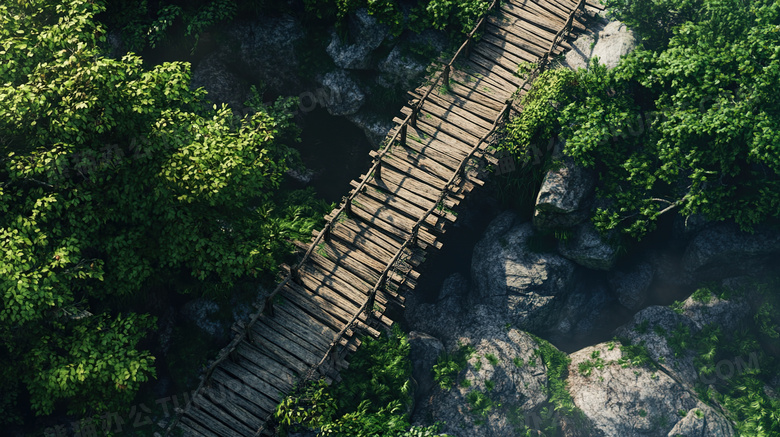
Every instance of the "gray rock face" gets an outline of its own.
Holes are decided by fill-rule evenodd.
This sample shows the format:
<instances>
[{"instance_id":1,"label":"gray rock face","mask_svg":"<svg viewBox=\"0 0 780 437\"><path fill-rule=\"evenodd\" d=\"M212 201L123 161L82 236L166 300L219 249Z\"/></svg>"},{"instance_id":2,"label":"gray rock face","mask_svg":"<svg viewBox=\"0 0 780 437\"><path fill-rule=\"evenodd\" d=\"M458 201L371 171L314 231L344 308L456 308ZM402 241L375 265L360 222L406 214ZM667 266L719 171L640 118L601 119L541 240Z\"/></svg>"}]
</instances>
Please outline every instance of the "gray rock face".
<instances>
[{"instance_id":1,"label":"gray rock face","mask_svg":"<svg viewBox=\"0 0 780 437\"><path fill-rule=\"evenodd\" d=\"M554 253L535 253L528 250L528 240L534 232L530 223L521 223L513 213L504 213L495 219L487 229L483 238L478 242L473 251L471 271L474 286L475 302L506 309L509 320L520 329L534 331L550 327L554 322L567 294L573 289L576 281L574 263Z\"/></svg>"},{"instance_id":2,"label":"gray rock face","mask_svg":"<svg viewBox=\"0 0 780 437\"><path fill-rule=\"evenodd\" d=\"M189 320L195 324L201 329L213 337L219 338L225 335L226 330L222 323L214 319L214 316L220 309L218 304L210 300L202 298L197 298L185 304L182 309L182 314Z\"/></svg>"},{"instance_id":3,"label":"gray rock face","mask_svg":"<svg viewBox=\"0 0 780 437\"><path fill-rule=\"evenodd\" d=\"M683 315L693 321L699 329L709 324L715 324L720 327L725 333L736 328L740 321L747 317L750 312L750 305L745 298L740 297L727 300L722 300L715 296L711 296L703 301L698 301L690 297L683 302Z\"/></svg>"},{"instance_id":4,"label":"gray rock face","mask_svg":"<svg viewBox=\"0 0 780 437\"><path fill-rule=\"evenodd\" d=\"M413 420L418 423L444 422L443 433L473 437L487 436L506 437L525 435L516 421L524 419L516 413L532 411L548 400L545 391L547 381L544 363L532 353L539 345L527 334L518 330L489 325L483 325L464 332L457 340L462 344L471 346L476 350L468 360L467 367L458 374L456 385L447 390L436 387L432 396L417 408ZM478 397L484 397L491 406L483 414L474 400ZM452 345L451 352L457 349L457 345Z\"/></svg>"},{"instance_id":5,"label":"gray rock face","mask_svg":"<svg viewBox=\"0 0 780 437\"><path fill-rule=\"evenodd\" d=\"M466 323L469 316L464 303L468 289L468 280L456 272L445 280L439 293L438 300L433 303L421 303L417 294L411 293L407 298L404 316L412 330L426 332L442 340L446 343L453 340L459 331L461 326Z\"/></svg>"},{"instance_id":6,"label":"gray rock face","mask_svg":"<svg viewBox=\"0 0 780 437\"><path fill-rule=\"evenodd\" d=\"M413 331L408 334L408 339L410 346L410 353L409 357L412 364L412 376L417 384L417 388L415 392L415 403L421 402L429 395L436 385L432 369L438 358L444 350L444 346L442 342L429 334Z\"/></svg>"},{"instance_id":7,"label":"gray rock face","mask_svg":"<svg viewBox=\"0 0 780 437\"><path fill-rule=\"evenodd\" d=\"M632 344L644 344L651 358L670 374L676 375L679 380L685 381L692 388L698 377L693 361L694 357L692 352L677 356L669 344L666 338L681 326L693 333L698 329L696 325L691 319L678 314L668 307L658 306L651 306L637 313L631 322L619 328L615 332L616 336L629 339Z\"/></svg>"},{"instance_id":8,"label":"gray rock face","mask_svg":"<svg viewBox=\"0 0 780 437\"><path fill-rule=\"evenodd\" d=\"M394 125L391 120L386 117L384 117L369 113L366 110L347 116L349 121L361 128L371 143L373 147L378 148Z\"/></svg>"},{"instance_id":9,"label":"gray rock face","mask_svg":"<svg viewBox=\"0 0 780 437\"><path fill-rule=\"evenodd\" d=\"M327 73L319 79L323 86L328 88L340 98L336 99L332 99L330 104L325 107L330 114L335 116L355 114L365 102L365 96L353 78L346 72L342 70L336 70Z\"/></svg>"},{"instance_id":10,"label":"gray rock face","mask_svg":"<svg viewBox=\"0 0 780 437\"><path fill-rule=\"evenodd\" d=\"M381 85L388 86L398 85L404 87L408 87L418 85L419 78L425 72L427 65L405 54L404 51L400 45L396 45L390 52L386 58L378 64L379 71L383 73L379 79Z\"/></svg>"},{"instance_id":11,"label":"gray rock face","mask_svg":"<svg viewBox=\"0 0 780 437\"><path fill-rule=\"evenodd\" d=\"M631 270L625 271L615 271L612 275L609 280L610 287L618 298L619 302L628 309L635 310L639 309L644 303L647 297L647 292L653 279L653 267L648 263L642 263L633 266Z\"/></svg>"},{"instance_id":12,"label":"gray rock face","mask_svg":"<svg viewBox=\"0 0 780 437\"><path fill-rule=\"evenodd\" d=\"M225 52L219 52L209 55L200 62L194 71L192 77L192 87L197 88L202 87L206 89L209 98L212 102L228 104L231 108L238 109L243 107L243 104L249 96L250 87L248 83L237 75L229 66L231 54Z\"/></svg>"},{"instance_id":13,"label":"gray rock face","mask_svg":"<svg viewBox=\"0 0 780 437\"><path fill-rule=\"evenodd\" d=\"M227 65L236 73L246 77L250 82L257 82L265 84L268 90L281 95L293 95L299 92L301 85L299 81L299 61L295 49L296 44L305 37L303 26L291 16L281 17L261 17L254 21L246 23L236 22L231 24L228 33L239 45L238 53L231 57L235 60Z\"/></svg>"},{"instance_id":14,"label":"gray rock face","mask_svg":"<svg viewBox=\"0 0 780 437\"><path fill-rule=\"evenodd\" d=\"M592 194L596 179L593 172L575 164L572 159L567 157L563 160L563 164L560 168L551 170L546 174L537 197L535 206L533 223L539 230L548 230L564 228L569 228L582 222L588 218L590 211L588 207L588 199Z\"/></svg>"},{"instance_id":15,"label":"gray rock face","mask_svg":"<svg viewBox=\"0 0 780 437\"><path fill-rule=\"evenodd\" d=\"M600 234L592 223L587 222L575 227L574 234L569 240L560 242L558 248L560 254L578 264L591 269L600 270L610 270L616 263L618 256L618 247Z\"/></svg>"},{"instance_id":16,"label":"gray rock face","mask_svg":"<svg viewBox=\"0 0 780 437\"><path fill-rule=\"evenodd\" d=\"M677 423L668 434L668 437L675 437L679 436L692 437L722 437L735 435L733 429L728 420L719 414L712 414L712 410L697 408L688 412L686 416Z\"/></svg>"},{"instance_id":17,"label":"gray rock face","mask_svg":"<svg viewBox=\"0 0 780 437\"><path fill-rule=\"evenodd\" d=\"M622 23L618 21L609 21L603 18L602 20L590 26L590 31L579 37L573 44L574 48L566 53L563 65L572 69L587 68L591 58L598 57L600 63L605 65L609 68L614 68L618 63L621 57L631 52L637 45L637 40L633 32Z\"/></svg>"},{"instance_id":18,"label":"gray rock face","mask_svg":"<svg viewBox=\"0 0 780 437\"><path fill-rule=\"evenodd\" d=\"M331 41L326 50L337 66L347 69L366 69L371 67L371 53L380 46L389 33L389 28L385 25L378 22L376 18L368 14L366 8L360 8L349 18L349 29L350 37L353 43L345 42L333 31Z\"/></svg>"},{"instance_id":19,"label":"gray rock face","mask_svg":"<svg viewBox=\"0 0 780 437\"><path fill-rule=\"evenodd\" d=\"M604 313L614 301L603 281L590 278L578 280L573 292L569 294L562 308L556 325L552 333L557 336L564 336L568 338L585 338L602 329L598 322L604 317Z\"/></svg>"},{"instance_id":20,"label":"gray rock face","mask_svg":"<svg viewBox=\"0 0 780 437\"><path fill-rule=\"evenodd\" d=\"M570 355L572 361L569 368L568 387L575 404L604 436L636 437L643 436L672 437L674 430L687 429L688 423L681 418L679 412L699 409L707 431L716 432L708 435L731 436L735 434L726 419L715 410L699 401L694 393L664 372L646 366L624 365L626 358L617 343L612 349L605 343L583 349ZM580 365L591 370L581 372Z\"/></svg>"},{"instance_id":21,"label":"gray rock face","mask_svg":"<svg viewBox=\"0 0 780 437\"><path fill-rule=\"evenodd\" d=\"M758 230L752 234L740 231L735 225L721 223L709 227L696 235L686 249L682 262L685 271L696 276L699 280L711 280L751 273L757 270L767 262L780 253L780 233L763 230Z\"/></svg>"}]
</instances>

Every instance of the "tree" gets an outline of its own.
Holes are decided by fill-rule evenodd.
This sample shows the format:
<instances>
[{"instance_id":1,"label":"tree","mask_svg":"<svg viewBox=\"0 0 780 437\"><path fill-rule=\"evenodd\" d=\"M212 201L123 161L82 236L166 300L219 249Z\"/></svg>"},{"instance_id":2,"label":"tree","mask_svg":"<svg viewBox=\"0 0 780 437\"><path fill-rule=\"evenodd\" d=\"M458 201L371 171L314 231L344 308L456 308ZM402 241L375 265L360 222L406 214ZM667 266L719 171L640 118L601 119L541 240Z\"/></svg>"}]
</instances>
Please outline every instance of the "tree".
<instances>
[{"instance_id":1,"label":"tree","mask_svg":"<svg viewBox=\"0 0 780 437\"><path fill-rule=\"evenodd\" d=\"M569 89L556 93L557 125L566 143L565 152L583 165L597 169L600 176L599 195L610 202L593 217L601 229L617 229L639 238L652 229L657 218L666 212L678 211L685 217L701 212L712 220L735 220L744 230L780 216L780 103L773 90L780 88L780 4L766 0L753 1L748 4L729 0L702 0L700 12L691 15L690 20L675 27L668 44L656 44L659 48L637 49L611 71L596 64L574 74L554 71L546 74L567 78ZM612 4L618 12L633 10L629 0L615 0ZM669 13L654 3L643 3L651 15Z\"/></svg>"},{"instance_id":2,"label":"tree","mask_svg":"<svg viewBox=\"0 0 780 437\"><path fill-rule=\"evenodd\" d=\"M210 105L203 90L191 90L189 64L167 63L145 70L139 57L131 54L118 60L103 57L99 48L105 37L94 17L103 7L88 0L19 0L0 4L0 251L3 255L0 267L0 332L2 339L0 386L6 389L8 406L24 384L37 414L50 414L59 399L68 402L70 411L85 413L125 402L144 380L154 375L153 356L137 349L138 342L154 324L153 318L110 307L106 299L115 296L131 296L155 283L169 285L174 278L189 277L192 284L226 288L240 280L275 269L281 255L291 250L285 239L311 233L312 211L302 207L281 207L274 201L291 152L284 144L296 135L284 101L239 119L227 108Z\"/></svg>"}]
</instances>

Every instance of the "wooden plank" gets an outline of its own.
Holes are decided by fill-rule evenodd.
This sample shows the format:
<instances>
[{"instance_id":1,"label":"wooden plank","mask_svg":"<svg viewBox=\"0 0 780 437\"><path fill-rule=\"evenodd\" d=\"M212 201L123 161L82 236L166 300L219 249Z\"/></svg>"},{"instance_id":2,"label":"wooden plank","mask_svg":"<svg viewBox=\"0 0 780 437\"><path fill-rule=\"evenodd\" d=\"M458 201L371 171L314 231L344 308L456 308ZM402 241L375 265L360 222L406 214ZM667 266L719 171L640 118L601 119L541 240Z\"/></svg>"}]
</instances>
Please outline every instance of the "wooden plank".
<instances>
[{"instance_id":1,"label":"wooden plank","mask_svg":"<svg viewBox=\"0 0 780 437\"><path fill-rule=\"evenodd\" d=\"M427 163L431 165L426 167L420 166L415 162L410 162L404 159L398 159L403 155L395 156L394 154L388 153L383 156L380 173L388 166L398 169L406 174L439 190L443 189L446 185L453 172L448 169L442 167L438 164L428 159Z\"/></svg>"},{"instance_id":2,"label":"wooden plank","mask_svg":"<svg viewBox=\"0 0 780 437\"><path fill-rule=\"evenodd\" d=\"M374 283L368 283L341 266L326 258L318 254L313 254L311 258L317 265L316 272L328 272L323 275L327 280L332 280L332 289L337 289L345 294L352 294L356 299L360 299L361 305L366 301L369 291L373 288ZM388 301L378 300L378 303L384 307Z\"/></svg>"},{"instance_id":3,"label":"wooden plank","mask_svg":"<svg viewBox=\"0 0 780 437\"><path fill-rule=\"evenodd\" d=\"M249 344L241 342L236 350L240 357L245 358L239 360L239 366L252 373L257 377L264 380L270 385L276 387L280 393L285 393L292 390L298 379L298 374L268 355L261 349Z\"/></svg>"},{"instance_id":4,"label":"wooden plank","mask_svg":"<svg viewBox=\"0 0 780 437\"><path fill-rule=\"evenodd\" d=\"M206 390L205 393L207 398L214 404L219 406L223 409L231 414L251 429L257 430L264 422L269 413L255 405L246 401L242 402L242 399L236 394L231 392L229 396L225 390L222 396L214 396L212 390Z\"/></svg>"},{"instance_id":5,"label":"wooden plank","mask_svg":"<svg viewBox=\"0 0 780 437\"><path fill-rule=\"evenodd\" d=\"M284 396L278 390L252 375L258 381L258 385L254 386L246 381L254 381L254 379L242 380L239 376L225 370L221 367L213 371L212 376L213 380L221 385L224 389L229 390L237 397L242 397L254 404L264 411L272 412ZM238 391L230 389L237 383L241 384L241 390ZM229 366L233 370L238 367L234 364L229 362ZM249 378L250 373L246 372L241 374Z\"/></svg>"},{"instance_id":6,"label":"wooden plank","mask_svg":"<svg viewBox=\"0 0 780 437\"><path fill-rule=\"evenodd\" d=\"M515 74L517 70L518 63L509 63L502 59L494 59L490 53L485 53L475 52L471 58L472 61L486 68L491 69L492 72L501 76L508 80L512 78L519 79Z\"/></svg>"},{"instance_id":7,"label":"wooden plank","mask_svg":"<svg viewBox=\"0 0 780 437\"><path fill-rule=\"evenodd\" d=\"M473 120L479 119L468 113L457 108L445 108L437 104L431 99L423 108L422 112L424 111L441 120L446 120L446 122L457 126L461 129L470 133L478 139L483 137L489 131L492 126L492 122L488 124L482 120L478 123ZM408 115L412 112L411 108L403 107L401 111L403 115Z\"/></svg>"},{"instance_id":8,"label":"wooden plank","mask_svg":"<svg viewBox=\"0 0 780 437\"><path fill-rule=\"evenodd\" d=\"M452 137L460 139L464 144L475 144L480 138L479 136L465 130L445 120L439 118L430 112L428 107L426 105L419 113L417 124L424 123L434 128L435 130L443 132Z\"/></svg>"},{"instance_id":9,"label":"wooden plank","mask_svg":"<svg viewBox=\"0 0 780 437\"><path fill-rule=\"evenodd\" d=\"M471 116L478 118L492 125L492 123L498 115L500 111L488 107L461 97L452 93L442 94L432 94L429 97L430 101L445 108L456 107L471 114ZM458 70L453 70L451 77L457 80L462 75L461 82L466 81L477 86L486 83L493 83L491 82L486 82L484 77L478 78L465 72ZM420 99L419 95L410 93L411 98ZM511 86L511 93L515 90L517 86ZM473 78L469 80L466 76Z\"/></svg>"},{"instance_id":10,"label":"wooden plank","mask_svg":"<svg viewBox=\"0 0 780 437\"><path fill-rule=\"evenodd\" d=\"M251 328L255 331L260 332L265 329L272 329L279 334L286 338L291 342L310 352L315 357L321 358L327 350L328 342L324 342L322 338L302 338L303 334L300 335L296 332L305 332L305 329L301 329L298 325L294 323L294 319L279 315L279 317L268 317L257 321Z\"/></svg>"},{"instance_id":11,"label":"wooden plank","mask_svg":"<svg viewBox=\"0 0 780 437\"><path fill-rule=\"evenodd\" d=\"M336 337L337 333L323 323L304 312L295 310L291 306L278 305L274 308L278 313L295 320L289 323L297 324L298 330L296 334L313 343L317 337L320 339L326 348Z\"/></svg>"},{"instance_id":12,"label":"wooden plank","mask_svg":"<svg viewBox=\"0 0 780 437\"><path fill-rule=\"evenodd\" d=\"M224 385L231 378L238 380L243 384L240 391L233 391L237 395L243 395L249 400L256 403L261 408L266 411L272 412L277 404L282 401L285 395L279 388L270 384L266 381L238 364L226 360L220 367L221 372L216 380Z\"/></svg>"},{"instance_id":13,"label":"wooden plank","mask_svg":"<svg viewBox=\"0 0 780 437\"><path fill-rule=\"evenodd\" d=\"M202 437L221 437L205 427L203 427L200 423L196 422L187 415L182 415L179 421L178 425L184 432L185 430L185 435L191 436Z\"/></svg>"},{"instance_id":14,"label":"wooden plank","mask_svg":"<svg viewBox=\"0 0 780 437\"><path fill-rule=\"evenodd\" d=\"M542 47L533 42L533 38L526 38L523 36L519 36L506 29L491 25L485 25L486 33L500 40L506 41L506 42L522 49L532 54L537 59L543 55L549 48L549 42L546 47Z\"/></svg>"},{"instance_id":15,"label":"wooden plank","mask_svg":"<svg viewBox=\"0 0 780 437\"><path fill-rule=\"evenodd\" d=\"M349 314L344 312L339 308L333 306L321 297L312 295L310 291L303 288L295 284L288 284L289 291L284 296L301 310L328 326L335 331L338 332L342 329L344 325L349 319Z\"/></svg>"},{"instance_id":16,"label":"wooden plank","mask_svg":"<svg viewBox=\"0 0 780 437\"><path fill-rule=\"evenodd\" d=\"M469 144L458 139L451 137L444 132L438 131L429 125L418 120L416 126L407 125L407 135L412 135L422 139L442 153L448 155L452 158L453 163L456 163L455 167L459 166L460 162L466 157L473 146L469 146ZM403 120L398 118L394 118L393 122L399 122ZM390 131L393 134L397 127ZM410 144L409 140L406 144Z\"/></svg>"},{"instance_id":17,"label":"wooden plank","mask_svg":"<svg viewBox=\"0 0 780 437\"><path fill-rule=\"evenodd\" d=\"M399 211L378 202L361 192L354 201L360 202L359 208L369 214L373 211L374 217L378 218L383 222L402 232L403 235L400 234L405 241L412 233L412 229L418 219L412 219ZM423 222L418 231L417 236L419 240L438 249L441 245L434 233L434 229L429 228L427 224ZM443 233L443 229L441 226L435 229L439 233Z\"/></svg>"},{"instance_id":18,"label":"wooden plank","mask_svg":"<svg viewBox=\"0 0 780 437\"><path fill-rule=\"evenodd\" d=\"M421 207L399 195L390 193L372 185L364 188L363 194L368 196L380 203L390 205L397 209L403 209L410 212L413 217L420 217L431 207L425 208ZM444 218L431 214L430 214L425 223L434 228L441 225Z\"/></svg>"},{"instance_id":19,"label":"wooden plank","mask_svg":"<svg viewBox=\"0 0 780 437\"><path fill-rule=\"evenodd\" d=\"M209 414L203 409L196 406L194 410L192 411L190 416L193 421L196 422L221 436L240 436L244 434L230 428Z\"/></svg>"},{"instance_id":20,"label":"wooden plank","mask_svg":"<svg viewBox=\"0 0 780 437\"><path fill-rule=\"evenodd\" d=\"M395 253L402 246L403 241L394 236L389 235L371 227L364 223L360 223L350 220L335 224L331 233L334 235L342 235L345 241L352 241L356 244L366 245L370 242L375 242L377 246L370 249L382 253L374 257L379 258L387 258L388 261L394 257Z\"/></svg>"},{"instance_id":21,"label":"wooden plank","mask_svg":"<svg viewBox=\"0 0 780 437\"><path fill-rule=\"evenodd\" d=\"M532 23L526 20L508 14L500 16L489 15L486 20L486 28L489 32L492 27L498 28L505 32L511 33L520 39L524 40L538 47L538 54L540 55L546 52L549 48L556 33L545 29L537 27ZM528 49L529 53L537 54L537 50L530 47Z\"/></svg>"},{"instance_id":22,"label":"wooden plank","mask_svg":"<svg viewBox=\"0 0 780 437\"><path fill-rule=\"evenodd\" d=\"M517 64L525 62L534 62L539 58L539 54L529 53L524 46L528 44L515 45L513 42L518 40L517 38L507 39L503 39L490 32L486 32L482 38L486 43L489 43L494 46L499 50L504 50L508 53L512 54L511 60Z\"/></svg>"},{"instance_id":23,"label":"wooden plank","mask_svg":"<svg viewBox=\"0 0 780 437\"><path fill-rule=\"evenodd\" d=\"M459 96L497 111L500 111L503 105L504 99L493 94L487 94L479 88L475 89L471 87L469 81L464 84L459 82L459 76L455 75L450 77L450 86L447 93L437 93L441 96L452 94ZM489 80L493 80L494 73L488 72L484 77ZM465 60L458 64L462 66L469 64L471 60ZM425 94L425 89L418 89L414 92L421 94Z\"/></svg>"},{"instance_id":24,"label":"wooden plank","mask_svg":"<svg viewBox=\"0 0 780 437\"><path fill-rule=\"evenodd\" d=\"M333 290L330 286L324 283L325 275L320 273L316 273L316 270L309 266L308 269L302 270L300 274L302 283L307 289L312 290L315 295L324 299L329 303L325 304L340 309L345 321L350 320L352 316L365 301L359 297L351 293L351 299L345 296L337 290ZM329 307L327 311L333 313ZM327 284L332 284L332 279ZM324 302L319 303L324 305Z\"/></svg>"},{"instance_id":25,"label":"wooden plank","mask_svg":"<svg viewBox=\"0 0 780 437\"><path fill-rule=\"evenodd\" d=\"M255 345L259 348L265 350L268 354L276 359L279 363L300 374L305 374L314 363L310 363L288 351L283 347L272 341L267 337L275 337L267 332L265 336L256 336L253 343Z\"/></svg>"},{"instance_id":26,"label":"wooden plank","mask_svg":"<svg viewBox=\"0 0 780 437\"><path fill-rule=\"evenodd\" d=\"M197 403L199 409L229 428L234 431L234 435L241 435L247 437L253 437L259 425L255 428L249 426L241 420L237 419L234 415L243 415L237 408L231 411L220 405L216 405L208 399L200 395L196 395Z\"/></svg>"}]
</instances>

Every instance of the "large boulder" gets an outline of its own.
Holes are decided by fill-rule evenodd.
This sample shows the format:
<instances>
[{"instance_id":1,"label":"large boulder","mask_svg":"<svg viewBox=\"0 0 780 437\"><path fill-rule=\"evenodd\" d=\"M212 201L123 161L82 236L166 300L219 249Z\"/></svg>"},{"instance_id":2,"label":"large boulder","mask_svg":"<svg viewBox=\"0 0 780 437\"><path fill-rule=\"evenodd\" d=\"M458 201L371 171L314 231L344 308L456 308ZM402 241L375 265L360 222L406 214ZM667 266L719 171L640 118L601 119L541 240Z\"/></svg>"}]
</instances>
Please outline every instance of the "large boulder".
<instances>
[{"instance_id":1,"label":"large boulder","mask_svg":"<svg viewBox=\"0 0 780 437\"><path fill-rule=\"evenodd\" d=\"M269 92L280 95L294 95L303 90L300 78L300 61L296 53L296 45L305 38L306 33L301 23L291 16L262 16L247 22L231 22L227 32L234 40L239 52L231 55L231 61L225 64L235 73L250 82L264 84ZM222 44L221 48L231 47L231 44Z\"/></svg>"},{"instance_id":2,"label":"large boulder","mask_svg":"<svg viewBox=\"0 0 780 437\"><path fill-rule=\"evenodd\" d=\"M699 429L706 431L702 435L723 437L735 435L729 422L723 415L700 401L693 390L681 384L668 374L649 365L632 361L631 356L621 350L621 343L602 343L570 354L571 362L569 369L568 386L574 402L602 435L628 437L674 437L680 430ZM700 428L683 417L683 413L701 418L702 423Z\"/></svg>"},{"instance_id":3,"label":"large boulder","mask_svg":"<svg viewBox=\"0 0 780 437\"><path fill-rule=\"evenodd\" d=\"M634 310L640 309L646 300L649 288L652 282L654 273L651 265L646 262L642 262L633 266L626 270L618 270L613 272L609 279L609 283L612 290L622 305L629 309Z\"/></svg>"},{"instance_id":4,"label":"large boulder","mask_svg":"<svg viewBox=\"0 0 780 437\"><path fill-rule=\"evenodd\" d=\"M335 70L324 74L318 78L322 86L330 90L332 94L339 96L330 101L326 108L331 115L338 116L355 114L365 102L366 98L356 81L345 70Z\"/></svg>"},{"instance_id":5,"label":"large boulder","mask_svg":"<svg viewBox=\"0 0 780 437\"><path fill-rule=\"evenodd\" d=\"M364 109L356 113L347 116L348 120L357 126L362 129L372 146L378 149L390 131L396 125L388 117L379 115L368 111Z\"/></svg>"},{"instance_id":6,"label":"large boulder","mask_svg":"<svg viewBox=\"0 0 780 437\"><path fill-rule=\"evenodd\" d=\"M455 273L446 278L443 282L436 300L432 302L423 302L418 293L411 293L406 300L406 308L404 312L404 318L410 330L425 332L447 342L454 338L470 316L465 304L466 297L468 292L468 280L459 273Z\"/></svg>"},{"instance_id":7,"label":"large boulder","mask_svg":"<svg viewBox=\"0 0 780 437\"><path fill-rule=\"evenodd\" d=\"M565 66L572 69L587 68L592 58L597 57L601 64L605 64L609 68L614 68L622 57L634 50L637 46L638 41L633 31L629 29L620 21L610 21L602 17L592 22L588 30L574 41L572 50L568 51L561 63Z\"/></svg>"},{"instance_id":8,"label":"large boulder","mask_svg":"<svg viewBox=\"0 0 780 437\"><path fill-rule=\"evenodd\" d=\"M605 329L603 320L614 317L613 309L616 299L610 294L603 278L593 275L581 275L573 292L568 295L563 306L559 312L559 316L554 327L549 331L552 336L549 340L559 344L570 344L574 342L578 343L586 339L591 339L596 335L608 335L612 329Z\"/></svg>"},{"instance_id":9,"label":"large boulder","mask_svg":"<svg viewBox=\"0 0 780 437\"><path fill-rule=\"evenodd\" d=\"M345 41L334 31L331 36L331 40L326 50L337 66L347 69L369 69L371 65L371 53L378 48L389 34L389 28L370 15L365 8L360 8L348 19L350 41Z\"/></svg>"},{"instance_id":10,"label":"large boulder","mask_svg":"<svg viewBox=\"0 0 780 437\"><path fill-rule=\"evenodd\" d=\"M212 102L228 104L232 108L238 110L243 107L244 102L249 98L250 86L231 66L233 53L226 51L208 54L194 69L191 83L194 88L204 87L208 93L208 97Z\"/></svg>"},{"instance_id":11,"label":"large boulder","mask_svg":"<svg viewBox=\"0 0 780 437\"><path fill-rule=\"evenodd\" d=\"M688 273L693 275L699 280L715 280L752 273L772 262L777 263L777 256L780 252L780 232L764 229L760 229L753 233L741 231L735 224L720 223L715 225L708 227L696 235L686 249L682 261L683 269Z\"/></svg>"},{"instance_id":12,"label":"large boulder","mask_svg":"<svg viewBox=\"0 0 780 437\"><path fill-rule=\"evenodd\" d=\"M547 172L540 188L536 201L533 222L534 226L541 230L551 230L571 227L584 221L590 216L589 199L593 194L596 178L592 171L575 164L572 159L567 157L562 160L561 166Z\"/></svg>"},{"instance_id":13,"label":"large boulder","mask_svg":"<svg viewBox=\"0 0 780 437\"><path fill-rule=\"evenodd\" d=\"M457 344L450 345L450 353L456 355L462 346L470 347L465 367L456 375L453 386L443 389L437 386L431 396L416 408L413 418L414 423L428 424L439 421L444 424L443 432L448 434L473 437L487 436L508 437L526 435L521 424L525 416L530 415L549 399L546 393L547 377L543 362L534 352L539 346L531 336L524 332L491 324L470 327L458 337Z\"/></svg>"},{"instance_id":14,"label":"large boulder","mask_svg":"<svg viewBox=\"0 0 780 437\"><path fill-rule=\"evenodd\" d=\"M687 386L693 387L698 376L694 363L694 354L690 350L680 354L675 353L667 338L677 332L687 329L689 333L695 333L698 329L695 323L689 318L677 313L669 307L659 306L650 306L635 314L633 320L627 324L622 326L615 331L615 336L628 340L632 344L641 345L646 348L650 358L668 373L676 375L679 380L684 381Z\"/></svg>"},{"instance_id":15,"label":"large boulder","mask_svg":"<svg viewBox=\"0 0 780 437\"><path fill-rule=\"evenodd\" d=\"M577 226L574 230L570 238L559 242L558 250L560 254L578 264L591 269L598 270L611 270L617 262L619 247L618 243L613 241L614 235L610 234L604 235L597 230L593 224L588 221Z\"/></svg>"},{"instance_id":16,"label":"large boulder","mask_svg":"<svg viewBox=\"0 0 780 437\"><path fill-rule=\"evenodd\" d=\"M412 364L412 376L416 383L416 388L414 397L417 404L422 401L429 395L436 385L432 369L437 360L444 351L444 345L440 340L428 334L416 331L411 331L408 336L410 348L409 358Z\"/></svg>"},{"instance_id":17,"label":"large boulder","mask_svg":"<svg viewBox=\"0 0 780 437\"><path fill-rule=\"evenodd\" d=\"M523 223L514 213L502 213L490 224L483 237L476 245L473 252L471 270L474 287L473 298L475 302L490 305L497 308L505 308L510 321L521 330L540 331L554 325L567 294L571 292L576 282L575 264L555 253L537 253L529 250L529 240L534 232L530 222Z\"/></svg>"}]
</instances>

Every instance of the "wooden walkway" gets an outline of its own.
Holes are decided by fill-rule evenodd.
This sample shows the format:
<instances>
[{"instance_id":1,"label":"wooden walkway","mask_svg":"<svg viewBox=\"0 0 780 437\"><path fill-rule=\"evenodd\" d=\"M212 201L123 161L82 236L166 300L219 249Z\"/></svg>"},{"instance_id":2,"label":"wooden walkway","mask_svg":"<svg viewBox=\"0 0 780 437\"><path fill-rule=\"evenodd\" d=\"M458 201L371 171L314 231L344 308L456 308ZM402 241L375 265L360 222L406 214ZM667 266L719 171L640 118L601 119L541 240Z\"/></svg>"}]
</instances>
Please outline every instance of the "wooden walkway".
<instances>
[{"instance_id":1,"label":"wooden walkway","mask_svg":"<svg viewBox=\"0 0 780 437\"><path fill-rule=\"evenodd\" d=\"M489 10L449 63L440 66L434 82L410 93L412 98L380 151L371 152L375 159L371 168L352 184L353 190L327 218L325 227L314 235L312 243L300 245L306 252L299 264L289 269L286 276L247 325L234 326L235 337L208 369L194 396L167 431L177 428L186 436L217 437L273 435L266 425L279 402L299 384L311 378L339 379L339 371L348 366L345 356L359 347L361 335L377 336L394 322L384 313L389 306L403 306L402 290L414 288L419 275L415 269L423 262L429 248L439 249L446 223L457 220L452 211L475 186L482 185L486 167L497 163L487 150L494 132L530 86L530 82L552 57L569 47L566 40L572 32L584 29L585 9L595 12L602 7L583 0L495 0ZM514 75L519 63L535 62L535 69L525 80Z\"/></svg>"}]
</instances>

